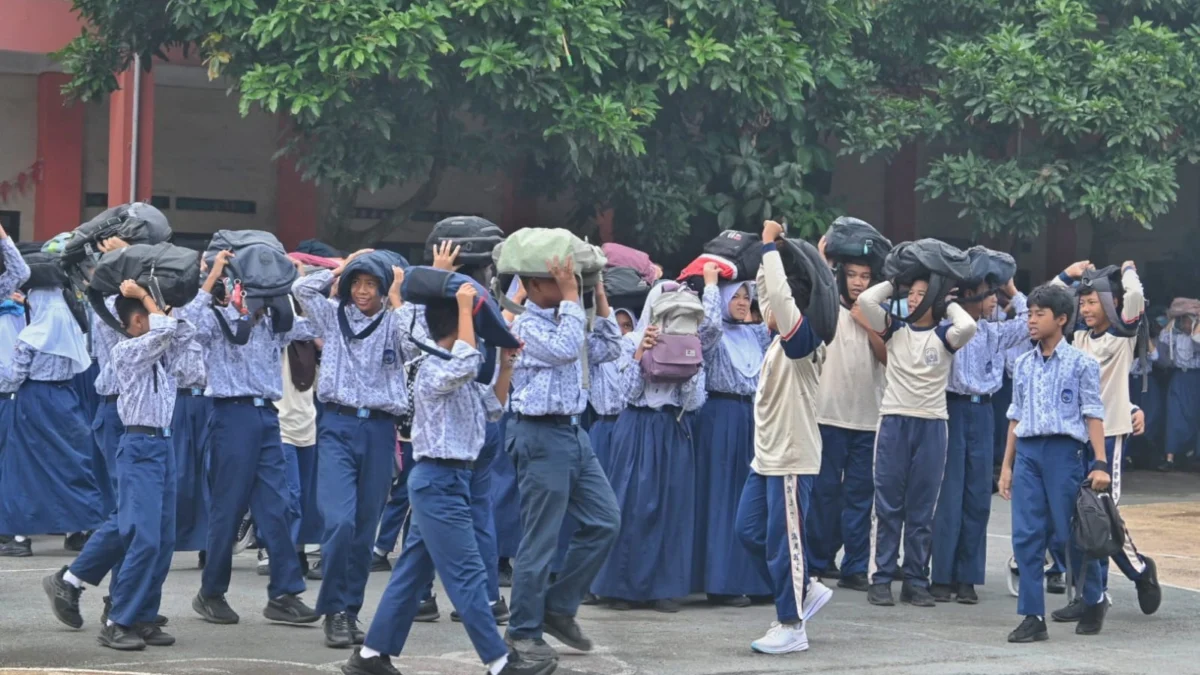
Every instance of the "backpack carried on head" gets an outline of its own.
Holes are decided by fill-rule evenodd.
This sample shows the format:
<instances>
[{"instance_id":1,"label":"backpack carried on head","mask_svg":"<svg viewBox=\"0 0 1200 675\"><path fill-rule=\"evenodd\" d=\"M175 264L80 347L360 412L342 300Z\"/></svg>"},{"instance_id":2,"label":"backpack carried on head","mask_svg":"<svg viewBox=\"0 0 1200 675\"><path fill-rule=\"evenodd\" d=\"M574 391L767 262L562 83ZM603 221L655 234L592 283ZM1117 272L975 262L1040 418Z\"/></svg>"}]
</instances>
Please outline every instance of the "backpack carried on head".
<instances>
[{"instance_id":1,"label":"backpack carried on head","mask_svg":"<svg viewBox=\"0 0 1200 675\"><path fill-rule=\"evenodd\" d=\"M607 259L607 268L611 270L615 268L629 268L635 270L640 277L649 285L655 283L659 275L658 270L648 254L636 249L616 243L605 243L600 247Z\"/></svg>"},{"instance_id":2,"label":"backpack carried on head","mask_svg":"<svg viewBox=\"0 0 1200 675\"><path fill-rule=\"evenodd\" d=\"M214 234L204 255L205 260L210 267L221 250L232 250L234 255L226 264L225 275L231 291L230 302L244 314L253 314L262 309L267 311L274 333L285 333L291 330L294 322L294 313L290 298L291 287L297 277L297 271L278 239L271 233L255 230L219 230ZM248 343L253 326L251 321L239 321L236 331L232 330L220 308L213 306L213 311L225 337L234 344L243 345Z\"/></svg>"},{"instance_id":3,"label":"backpack carried on head","mask_svg":"<svg viewBox=\"0 0 1200 675\"><path fill-rule=\"evenodd\" d=\"M916 308L909 307L910 312L907 317L897 317L908 323L931 309L935 312L935 319L940 320L944 310L944 298L963 280L969 278L971 271L970 261L966 253L957 248L939 240L927 238L915 241L902 243L894 247L885 260L883 271L883 277L893 284L892 313L896 313L902 294L902 288L909 286L917 280L926 280L929 286L924 299Z\"/></svg>"},{"instance_id":4,"label":"backpack carried on head","mask_svg":"<svg viewBox=\"0 0 1200 675\"><path fill-rule=\"evenodd\" d=\"M159 209L145 202L135 202L108 209L75 229L72 236L65 244L62 257L65 264L74 265L100 253L98 246L99 242L109 238L118 238L131 245L142 244L157 244L170 240L172 231L167 218Z\"/></svg>"},{"instance_id":5,"label":"backpack carried on head","mask_svg":"<svg viewBox=\"0 0 1200 675\"><path fill-rule=\"evenodd\" d=\"M643 304L651 286L637 270L629 267L610 267L605 270L604 277L604 288L611 305L630 305L639 307Z\"/></svg>"},{"instance_id":6,"label":"backpack carried on head","mask_svg":"<svg viewBox=\"0 0 1200 675\"><path fill-rule=\"evenodd\" d=\"M816 247L804 240L784 238L776 242L795 304L818 337L827 344L833 341L836 331L840 308L838 285L828 265Z\"/></svg>"},{"instance_id":7,"label":"backpack carried on head","mask_svg":"<svg viewBox=\"0 0 1200 675\"><path fill-rule=\"evenodd\" d=\"M452 248L456 246L460 248L456 262L461 265L476 266L487 266L493 262L492 254L494 248L506 238L503 230L491 221L475 216L455 216L441 220L435 224L426 242L425 251L426 264L433 264L435 248L444 241L451 241Z\"/></svg>"},{"instance_id":8,"label":"backpack carried on head","mask_svg":"<svg viewBox=\"0 0 1200 675\"><path fill-rule=\"evenodd\" d=\"M893 244L875 228L865 221L850 217L838 217L825 234L825 256L834 262L840 264L859 262L866 264L877 274L882 270L883 264Z\"/></svg>"},{"instance_id":9,"label":"backpack carried on head","mask_svg":"<svg viewBox=\"0 0 1200 675\"><path fill-rule=\"evenodd\" d=\"M990 249L977 244L966 251L971 268L970 276L962 282L963 290L973 292L975 288L986 282L989 287L989 291L994 291L1003 287L1015 276L1017 269L1016 261L1010 254Z\"/></svg>"},{"instance_id":10,"label":"backpack carried on head","mask_svg":"<svg viewBox=\"0 0 1200 675\"><path fill-rule=\"evenodd\" d=\"M656 345L643 353L640 366L647 380L657 383L676 384L686 382L696 375L703 366L702 346L697 333L704 318L704 306L698 295L687 288L668 282L663 291L651 305L648 325L657 325L660 329Z\"/></svg>"},{"instance_id":11,"label":"backpack carried on head","mask_svg":"<svg viewBox=\"0 0 1200 675\"><path fill-rule=\"evenodd\" d=\"M88 301L98 317L117 332L129 337L118 318L112 315L105 303L106 297L120 294L120 286L126 280L133 280L148 291L163 311L189 304L198 293L200 269L198 253L193 250L163 242L155 245L134 245L106 253L97 262L87 294Z\"/></svg>"},{"instance_id":12,"label":"backpack carried on head","mask_svg":"<svg viewBox=\"0 0 1200 675\"><path fill-rule=\"evenodd\" d=\"M393 267L398 266L404 269L408 269L407 261L401 256L385 250L375 250L355 258L346 265L337 281L339 303L336 311L340 330L343 336L348 339L365 339L375 332L386 316L386 307L383 307L373 320L360 333L355 333L351 327L345 311L346 307L351 301L351 294L354 278L360 274L368 274L378 281L378 290L383 300L387 300L389 291L394 281ZM399 266L398 262L405 263Z\"/></svg>"},{"instance_id":13,"label":"backpack carried on head","mask_svg":"<svg viewBox=\"0 0 1200 675\"><path fill-rule=\"evenodd\" d=\"M1144 316L1133 327L1126 323L1117 304L1118 298L1123 300L1124 290L1122 280L1123 273L1120 267L1113 265L1102 268L1085 270L1076 291L1081 294L1084 290L1095 290L1113 332L1121 337L1136 338L1134 353L1136 361L1140 364L1143 373L1149 373L1149 348L1150 344L1149 323ZM1148 390L1148 376L1143 374L1143 393Z\"/></svg>"},{"instance_id":14,"label":"backpack carried on head","mask_svg":"<svg viewBox=\"0 0 1200 675\"><path fill-rule=\"evenodd\" d=\"M18 243L17 248L23 259L30 269L30 275L28 279L20 288L24 291L35 288L69 288L70 282L62 263L61 257L42 251L44 244L40 242Z\"/></svg>"}]
</instances>

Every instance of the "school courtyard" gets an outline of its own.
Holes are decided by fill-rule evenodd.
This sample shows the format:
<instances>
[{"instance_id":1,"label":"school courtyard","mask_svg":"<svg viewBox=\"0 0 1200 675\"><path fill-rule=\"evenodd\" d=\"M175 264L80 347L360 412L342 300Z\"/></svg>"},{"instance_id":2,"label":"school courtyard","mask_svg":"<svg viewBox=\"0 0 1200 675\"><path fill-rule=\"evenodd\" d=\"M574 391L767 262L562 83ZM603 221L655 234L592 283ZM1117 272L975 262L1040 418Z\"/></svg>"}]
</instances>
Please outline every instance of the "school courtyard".
<instances>
[{"instance_id":1,"label":"school courtyard","mask_svg":"<svg viewBox=\"0 0 1200 675\"><path fill-rule=\"evenodd\" d=\"M561 675L757 675L771 673L823 673L948 675L1158 673L1173 675L1200 673L1200 507L1200 475L1139 472L1125 476L1122 511L1140 548L1157 559L1164 587L1163 607L1151 618L1138 612L1133 586L1115 573L1112 588L1114 603L1100 638L1077 637L1069 625L1051 624L1049 643L1009 646L1004 637L1019 622L1004 580L1009 551L1009 504L995 497L989 535L988 584L980 589L981 603L975 607L951 604L930 609L869 607L863 593L840 590L809 626L810 651L777 658L750 653L748 644L763 633L774 616L772 606L717 610L697 601L677 615L582 608L581 622L599 648L587 656L561 649ZM83 594L85 629L71 632L50 615L40 578L72 559L61 547L61 538L38 537L33 558L0 560L0 675L20 673L132 673L148 675L299 675L336 672L349 653L324 648L319 623L308 627L271 625L261 615L267 580L256 575L253 551L238 555L228 599L243 619L237 627L204 624L189 607L200 581L195 554L179 554L166 584L163 610L177 646L122 654L99 647L95 640L104 589L92 589ZM416 624L406 654L394 662L406 675L476 675L483 672L460 625L449 621L449 600L439 592L442 619L436 624ZM372 574L363 619L369 622L388 575ZM1063 596L1049 596L1048 609L1060 607ZM315 603L315 581L305 598Z\"/></svg>"}]
</instances>

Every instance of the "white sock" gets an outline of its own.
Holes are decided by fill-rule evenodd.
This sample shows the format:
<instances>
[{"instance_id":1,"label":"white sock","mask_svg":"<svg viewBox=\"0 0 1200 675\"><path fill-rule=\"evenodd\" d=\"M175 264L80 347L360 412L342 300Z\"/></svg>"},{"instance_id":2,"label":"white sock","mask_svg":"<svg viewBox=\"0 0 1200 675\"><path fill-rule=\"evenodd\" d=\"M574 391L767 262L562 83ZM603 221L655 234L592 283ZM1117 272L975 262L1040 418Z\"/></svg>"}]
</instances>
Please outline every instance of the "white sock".
<instances>
[{"instance_id":1,"label":"white sock","mask_svg":"<svg viewBox=\"0 0 1200 675\"><path fill-rule=\"evenodd\" d=\"M115 625L114 624L113 620L109 619L106 620L106 625L109 626Z\"/></svg>"},{"instance_id":2,"label":"white sock","mask_svg":"<svg viewBox=\"0 0 1200 675\"><path fill-rule=\"evenodd\" d=\"M27 537L23 535L16 535L14 538L15 541L19 543L23 543L23 542L27 541Z\"/></svg>"},{"instance_id":3,"label":"white sock","mask_svg":"<svg viewBox=\"0 0 1200 675\"><path fill-rule=\"evenodd\" d=\"M498 603L498 601L490 601L489 604L489 606L493 607L497 605Z\"/></svg>"},{"instance_id":4,"label":"white sock","mask_svg":"<svg viewBox=\"0 0 1200 675\"><path fill-rule=\"evenodd\" d=\"M84 586L84 582L77 577L68 569L64 574L63 579L68 583L78 589L82 589Z\"/></svg>"},{"instance_id":5,"label":"white sock","mask_svg":"<svg viewBox=\"0 0 1200 675\"><path fill-rule=\"evenodd\" d=\"M361 647L360 654L361 658L366 659L377 657L381 655L381 653L368 647L364 645Z\"/></svg>"},{"instance_id":6,"label":"white sock","mask_svg":"<svg viewBox=\"0 0 1200 675\"><path fill-rule=\"evenodd\" d=\"M488 664L488 668L490 675L498 675L508 663L508 656L507 654L494 661Z\"/></svg>"},{"instance_id":7,"label":"white sock","mask_svg":"<svg viewBox=\"0 0 1200 675\"><path fill-rule=\"evenodd\" d=\"M388 553L382 550L377 547L375 547L374 549L373 547L373 552L377 555L383 557L387 557Z\"/></svg>"}]
</instances>

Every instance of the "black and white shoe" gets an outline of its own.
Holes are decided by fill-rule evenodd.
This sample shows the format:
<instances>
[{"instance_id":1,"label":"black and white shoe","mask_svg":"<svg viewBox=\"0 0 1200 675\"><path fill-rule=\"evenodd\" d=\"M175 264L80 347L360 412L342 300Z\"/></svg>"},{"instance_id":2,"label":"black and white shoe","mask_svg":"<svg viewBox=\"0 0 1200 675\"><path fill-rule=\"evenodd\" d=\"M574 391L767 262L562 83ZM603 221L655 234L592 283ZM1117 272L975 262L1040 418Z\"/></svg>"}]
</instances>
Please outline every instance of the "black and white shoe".
<instances>
[{"instance_id":1,"label":"black and white shoe","mask_svg":"<svg viewBox=\"0 0 1200 675\"><path fill-rule=\"evenodd\" d=\"M391 663L389 655L381 655L368 658L362 658L360 649L355 649L349 660L341 666L341 672L345 675L403 675Z\"/></svg>"},{"instance_id":2,"label":"black and white shoe","mask_svg":"<svg viewBox=\"0 0 1200 675\"><path fill-rule=\"evenodd\" d=\"M360 645L364 644L365 638L365 632L360 629L357 615L347 614L347 621L352 641L354 645Z\"/></svg>"},{"instance_id":3,"label":"black and white shoe","mask_svg":"<svg viewBox=\"0 0 1200 675\"><path fill-rule=\"evenodd\" d=\"M1076 626L1076 634L1081 635L1097 635L1101 632L1109 604L1106 597L1102 597L1101 601L1097 604L1086 607L1079 621Z\"/></svg>"},{"instance_id":4,"label":"black and white shoe","mask_svg":"<svg viewBox=\"0 0 1200 675\"><path fill-rule=\"evenodd\" d=\"M103 608L100 622L102 625L106 624L112 607L112 603L111 596L105 596L103 599ZM159 627L165 627L168 623L168 618L162 615L156 615L153 624Z\"/></svg>"},{"instance_id":5,"label":"black and white shoe","mask_svg":"<svg viewBox=\"0 0 1200 675\"><path fill-rule=\"evenodd\" d=\"M0 557L32 557L31 539L27 538L20 542L14 538L14 539L0 546Z\"/></svg>"},{"instance_id":6,"label":"black and white shoe","mask_svg":"<svg viewBox=\"0 0 1200 675\"><path fill-rule=\"evenodd\" d=\"M503 596L494 604L490 606L497 626L505 626L511 618L511 613ZM461 623L462 619L457 610L453 610L450 615L452 622Z\"/></svg>"},{"instance_id":7,"label":"black and white shoe","mask_svg":"<svg viewBox=\"0 0 1200 675\"><path fill-rule=\"evenodd\" d=\"M236 533L233 550L234 555L241 553L248 548L252 548L255 543L254 523L251 516L247 515L242 520Z\"/></svg>"},{"instance_id":8,"label":"black and white shoe","mask_svg":"<svg viewBox=\"0 0 1200 675\"><path fill-rule=\"evenodd\" d=\"M1162 591L1158 580L1156 564L1152 558L1143 555L1142 558L1145 566L1142 574L1136 582L1139 606L1144 615L1152 615L1159 609L1162 599Z\"/></svg>"},{"instance_id":9,"label":"black and white shoe","mask_svg":"<svg viewBox=\"0 0 1200 675\"><path fill-rule=\"evenodd\" d=\"M319 557L312 565L306 575L306 579L318 581L323 580L322 561Z\"/></svg>"},{"instance_id":10,"label":"black and white shoe","mask_svg":"<svg viewBox=\"0 0 1200 675\"><path fill-rule=\"evenodd\" d=\"M917 586L907 581L903 583L900 598L902 602L915 607L936 607L936 601L928 589L922 586Z\"/></svg>"},{"instance_id":11,"label":"black and white shoe","mask_svg":"<svg viewBox=\"0 0 1200 675\"><path fill-rule=\"evenodd\" d=\"M83 621L79 607L79 601L82 590L65 581L64 576L69 567L65 566L58 572L43 578L43 588L51 604L52 611L58 620L71 628L78 629L82 627Z\"/></svg>"},{"instance_id":12,"label":"black and white shoe","mask_svg":"<svg viewBox=\"0 0 1200 675\"><path fill-rule=\"evenodd\" d=\"M870 587L869 579L865 573L853 573L848 575L842 575L837 582L837 587L856 591L867 592Z\"/></svg>"},{"instance_id":13,"label":"black and white shoe","mask_svg":"<svg viewBox=\"0 0 1200 675\"><path fill-rule=\"evenodd\" d=\"M354 645L353 636L350 630L347 613L342 612L326 615L324 622L324 641L326 646L332 648L348 648Z\"/></svg>"},{"instance_id":14,"label":"black and white shoe","mask_svg":"<svg viewBox=\"0 0 1200 675\"><path fill-rule=\"evenodd\" d=\"M873 605L878 606L894 606L895 602L890 583L888 584L871 584L868 590L868 602Z\"/></svg>"},{"instance_id":15,"label":"black and white shoe","mask_svg":"<svg viewBox=\"0 0 1200 675\"><path fill-rule=\"evenodd\" d=\"M100 645L119 651L139 651L145 649L146 643L136 630L115 624L105 624L97 638Z\"/></svg>"},{"instance_id":16,"label":"black and white shoe","mask_svg":"<svg viewBox=\"0 0 1200 675\"><path fill-rule=\"evenodd\" d=\"M559 663L555 660L532 660L523 658L517 651L510 649L507 662L504 668L500 671L500 675L550 675L556 671Z\"/></svg>"},{"instance_id":17,"label":"black and white shoe","mask_svg":"<svg viewBox=\"0 0 1200 675\"><path fill-rule=\"evenodd\" d=\"M1046 592L1049 594L1061 595L1066 593L1066 585L1063 573L1054 572L1046 574Z\"/></svg>"},{"instance_id":18,"label":"black and white shoe","mask_svg":"<svg viewBox=\"0 0 1200 675\"><path fill-rule=\"evenodd\" d=\"M543 627L544 632L565 645L582 652L590 652L593 648L593 642L585 635L574 617L545 611Z\"/></svg>"},{"instance_id":19,"label":"black and white shoe","mask_svg":"<svg viewBox=\"0 0 1200 675\"><path fill-rule=\"evenodd\" d=\"M373 552L370 572L390 572L392 569L392 565L386 555L381 555Z\"/></svg>"},{"instance_id":20,"label":"black and white shoe","mask_svg":"<svg viewBox=\"0 0 1200 675\"><path fill-rule=\"evenodd\" d=\"M558 653L541 638L526 639L514 638L506 629L504 639L511 650L515 650L523 659L534 661L558 660Z\"/></svg>"},{"instance_id":21,"label":"black and white shoe","mask_svg":"<svg viewBox=\"0 0 1200 675\"><path fill-rule=\"evenodd\" d=\"M271 621L294 624L309 624L319 621L321 617L311 608L301 601L297 594L288 594L270 600L263 611L263 616Z\"/></svg>"},{"instance_id":22,"label":"black and white shoe","mask_svg":"<svg viewBox=\"0 0 1200 675\"><path fill-rule=\"evenodd\" d=\"M426 623L435 622L440 618L440 614L436 599L436 595L432 595L427 599L422 602L414 621Z\"/></svg>"},{"instance_id":23,"label":"black and white shoe","mask_svg":"<svg viewBox=\"0 0 1200 675\"><path fill-rule=\"evenodd\" d=\"M499 587L511 587L513 579L513 570L510 563L506 561L501 561L498 568L498 583Z\"/></svg>"},{"instance_id":24,"label":"black and white shoe","mask_svg":"<svg viewBox=\"0 0 1200 675\"><path fill-rule=\"evenodd\" d=\"M1085 606L1081 598L1077 597L1070 601L1067 606L1052 612L1051 617L1055 622L1066 623L1078 622L1082 617L1085 610Z\"/></svg>"},{"instance_id":25,"label":"black and white shoe","mask_svg":"<svg viewBox=\"0 0 1200 675\"><path fill-rule=\"evenodd\" d=\"M89 539L91 534L90 532L77 532L66 535L64 539L64 550L72 552L81 552Z\"/></svg>"},{"instance_id":26,"label":"black and white shoe","mask_svg":"<svg viewBox=\"0 0 1200 675\"><path fill-rule=\"evenodd\" d=\"M204 621L215 624L228 625L237 624L240 619L239 615L229 606L223 594L209 598L198 594L192 600L192 608L201 616Z\"/></svg>"},{"instance_id":27,"label":"black and white shoe","mask_svg":"<svg viewBox=\"0 0 1200 675\"><path fill-rule=\"evenodd\" d=\"M1026 616L1020 625L1008 635L1008 642L1013 643L1029 643L1033 642L1044 641L1048 639L1048 633L1045 621L1041 617L1035 616Z\"/></svg>"},{"instance_id":28,"label":"black and white shoe","mask_svg":"<svg viewBox=\"0 0 1200 675\"><path fill-rule=\"evenodd\" d=\"M171 646L175 644L176 640L174 636L162 630L161 626L151 623L140 623L133 626L134 631L139 635L147 646L162 647Z\"/></svg>"}]
</instances>

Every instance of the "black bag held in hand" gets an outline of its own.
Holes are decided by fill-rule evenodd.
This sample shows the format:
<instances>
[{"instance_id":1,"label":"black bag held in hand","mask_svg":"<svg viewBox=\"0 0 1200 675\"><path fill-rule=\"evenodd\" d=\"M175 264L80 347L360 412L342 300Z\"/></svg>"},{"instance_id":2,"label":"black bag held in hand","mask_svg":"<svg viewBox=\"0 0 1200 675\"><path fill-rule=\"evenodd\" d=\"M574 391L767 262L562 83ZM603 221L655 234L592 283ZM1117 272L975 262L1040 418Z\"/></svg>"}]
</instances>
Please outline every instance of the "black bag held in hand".
<instances>
[{"instance_id":1,"label":"black bag held in hand","mask_svg":"<svg viewBox=\"0 0 1200 675\"><path fill-rule=\"evenodd\" d=\"M1085 480L1077 494L1074 512L1071 519L1071 539L1081 550L1085 560L1090 559L1104 560L1121 552L1125 542L1125 525L1110 491L1098 492L1092 489L1089 481ZM1081 597L1086 579L1086 565L1081 578L1072 580L1072 585L1076 590L1076 597ZM1067 546L1068 573L1074 567L1070 559L1071 547Z\"/></svg>"},{"instance_id":2,"label":"black bag held in hand","mask_svg":"<svg viewBox=\"0 0 1200 675\"><path fill-rule=\"evenodd\" d=\"M944 299L960 282L970 277L971 271L970 261L966 253L957 248L939 240L926 238L911 242L904 242L894 247L885 260L883 268L883 276L894 285L894 292L892 300L893 314L901 299L902 287L906 287L918 280L928 280L928 289L925 297L918 307L910 309L909 317L897 317L906 322L919 318L932 308L938 321L945 313Z\"/></svg>"},{"instance_id":3,"label":"black bag held in hand","mask_svg":"<svg viewBox=\"0 0 1200 675\"><path fill-rule=\"evenodd\" d=\"M460 247L460 251L455 264L485 267L493 263L492 252L496 245L504 240L505 234L499 226L483 218L475 216L455 216L441 220L435 224L427 240L425 248L425 259L427 264L433 264L435 248L444 241L451 241L451 248Z\"/></svg>"},{"instance_id":4,"label":"black bag held in hand","mask_svg":"<svg viewBox=\"0 0 1200 675\"><path fill-rule=\"evenodd\" d=\"M108 209L75 229L74 234L64 245L63 264L71 265L79 263L89 257L100 253L97 244L106 239L116 237L131 245L142 244L157 244L169 241L173 235L167 217L157 208L145 202L135 202Z\"/></svg>"},{"instance_id":5,"label":"black bag held in hand","mask_svg":"<svg viewBox=\"0 0 1200 675\"><path fill-rule=\"evenodd\" d=\"M858 262L870 266L873 272L879 273L888 254L892 248L892 243L870 224L857 218L847 217L838 217L825 234L825 256L837 263Z\"/></svg>"},{"instance_id":6,"label":"black bag held in hand","mask_svg":"<svg viewBox=\"0 0 1200 675\"><path fill-rule=\"evenodd\" d=\"M97 262L87 294L89 302L98 317L117 332L129 338L118 318L112 315L104 301L107 296L120 295L120 285L126 280L133 280L148 291L163 311L189 304L198 295L200 269L198 252L164 242L154 245L134 245L105 253Z\"/></svg>"},{"instance_id":7,"label":"black bag held in hand","mask_svg":"<svg viewBox=\"0 0 1200 675\"><path fill-rule=\"evenodd\" d=\"M818 337L827 344L832 341L836 333L840 305L837 285L832 272L816 247L804 240L783 238L776 242L795 303Z\"/></svg>"},{"instance_id":8,"label":"black bag held in hand","mask_svg":"<svg viewBox=\"0 0 1200 675\"><path fill-rule=\"evenodd\" d=\"M703 250L704 255L721 258L733 266L736 271L735 281L753 281L757 276L762 260L762 248L761 235L733 230L725 230L704 245Z\"/></svg>"},{"instance_id":9,"label":"black bag held in hand","mask_svg":"<svg viewBox=\"0 0 1200 675\"><path fill-rule=\"evenodd\" d=\"M235 292L240 292L240 297L230 299L232 304L243 303L245 312L252 314L264 309L269 316L273 333L285 333L291 330L294 322L294 313L290 298L291 287L298 275L294 265L277 238L271 233L254 230L221 230L215 233L204 255L210 268L220 250L231 250L234 255L226 265L225 276L233 282ZM237 331L232 330L224 314L214 305L213 311L225 337L234 344L243 345L249 342L253 321L238 321Z\"/></svg>"}]
</instances>

